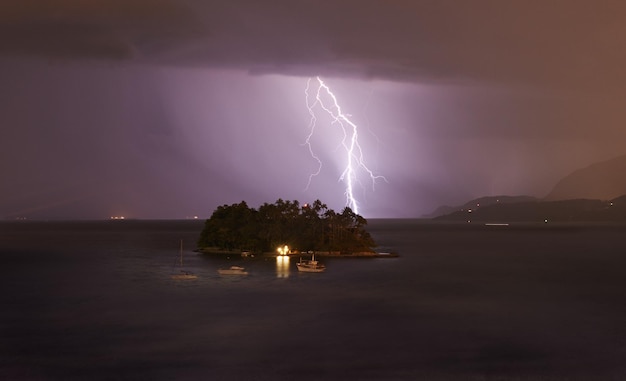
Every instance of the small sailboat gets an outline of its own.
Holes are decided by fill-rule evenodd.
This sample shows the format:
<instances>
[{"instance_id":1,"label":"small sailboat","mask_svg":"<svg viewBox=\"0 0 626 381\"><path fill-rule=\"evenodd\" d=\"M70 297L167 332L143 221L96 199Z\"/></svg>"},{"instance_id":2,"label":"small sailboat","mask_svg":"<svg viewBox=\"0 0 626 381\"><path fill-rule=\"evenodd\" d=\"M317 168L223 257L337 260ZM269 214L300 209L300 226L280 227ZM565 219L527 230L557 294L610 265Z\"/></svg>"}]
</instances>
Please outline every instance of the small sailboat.
<instances>
[{"instance_id":1,"label":"small sailboat","mask_svg":"<svg viewBox=\"0 0 626 381\"><path fill-rule=\"evenodd\" d=\"M296 263L298 271L303 272L309 272L320 273L325 271L326 267L325 265L320 263L315 259L314 253L311 260L303 260L300 257L300 261Z\"/></svg>"},{"instance_id":2,"label":"small sailboat","mask_svg":"<svg viewBox=\"0 0 626 381\"><path fill-rule=\"evenodd\" d=\"M171 276L172 279L177 280L187 280L196 279L197 277L198 276L188 271L182 270L183 266L183 242L181 239L180 244L180 256L178 260L176 262L178 263L179 271L178 273L173 273ZM177 265L175 262L175 269Z\"/></svg>"},{"instance_id":3,"label":"small sailboat","mask_svg":"<svg viewBox=\"0 0 626 381\"><path fill-rule=\"evenodd\" d=\"M245 271L245 268L238 266L231 266L230 268L226 269L218 269L218 273L221 275L248 275L248 273L249 272Z\"/></svg>"}]
</instances>

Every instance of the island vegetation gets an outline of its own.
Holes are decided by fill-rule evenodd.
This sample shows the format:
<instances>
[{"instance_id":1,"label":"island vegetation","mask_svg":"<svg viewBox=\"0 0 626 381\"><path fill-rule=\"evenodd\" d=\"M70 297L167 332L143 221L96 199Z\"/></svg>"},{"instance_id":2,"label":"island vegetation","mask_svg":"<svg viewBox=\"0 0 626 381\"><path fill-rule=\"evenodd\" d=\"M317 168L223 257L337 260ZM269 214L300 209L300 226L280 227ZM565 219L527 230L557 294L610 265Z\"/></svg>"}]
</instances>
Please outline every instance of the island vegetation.
<instances>
[{"instance_id":1,"label":"island vegetation","mask_svg":"<svg viewBox=\"0 0 626 381\"><path fill-rule=\"evenodd\" d=\"M276 252L277 248L287 245L292 252L322 252L338 254L350 254L358 252L372 252L376 244L365 228L367 220L346 206L341 213L337 213L318 199L311 204L300 204L297 200L293 201L278 199L274 204L264 203L257 209L249 207L245 201L236 204L219 206L206 221L198 242L199 251L210 252L229 251Z\"/></svg>"}]
</instances>

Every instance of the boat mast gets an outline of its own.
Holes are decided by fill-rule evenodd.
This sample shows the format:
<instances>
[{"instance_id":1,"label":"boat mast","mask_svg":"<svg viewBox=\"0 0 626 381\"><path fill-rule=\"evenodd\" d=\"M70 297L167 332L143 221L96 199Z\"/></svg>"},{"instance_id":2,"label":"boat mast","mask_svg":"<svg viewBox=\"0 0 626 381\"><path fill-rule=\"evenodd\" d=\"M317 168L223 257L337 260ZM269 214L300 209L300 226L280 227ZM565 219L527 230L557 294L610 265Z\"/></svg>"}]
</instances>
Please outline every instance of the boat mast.
<instances>
[{"instance_id":1,"label":"boat mast","mask_svg":"<svg viewBox=\"0 0 626 381\"><path fill-rule=\"evenodd\" d=\"M180 264L182 268L183 265L183 241L181 238L180 243Z\"/></svg>"}]
</instances>

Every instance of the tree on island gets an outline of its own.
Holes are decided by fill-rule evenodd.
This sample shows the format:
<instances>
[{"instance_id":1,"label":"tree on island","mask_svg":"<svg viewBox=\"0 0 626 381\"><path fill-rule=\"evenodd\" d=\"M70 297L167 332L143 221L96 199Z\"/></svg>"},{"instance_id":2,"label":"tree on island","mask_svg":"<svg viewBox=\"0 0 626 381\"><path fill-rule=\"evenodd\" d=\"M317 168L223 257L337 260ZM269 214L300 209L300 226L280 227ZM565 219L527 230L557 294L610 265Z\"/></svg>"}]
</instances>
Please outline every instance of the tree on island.
<instances>
[{"instance_id":1,"label":"tree on island","mask_svg":"<svg viewBox=\"0 0 626 381\"><path fill-rule=\"evenodd\" d=\"M248 207L245 201L236 204L219 206L205 223L198 242L199 249L236 250L251 250L257 252L270 252L281 246L287 245L294 251L321 251L347 253L358 252L371 252L376 245L370 234L364 229L368 221L346 206L340 214L329 208L319 200L301 206L297 200L292 201L279 199L273 204L264 203L258 210Z\"/></svg>"}]
</instances>

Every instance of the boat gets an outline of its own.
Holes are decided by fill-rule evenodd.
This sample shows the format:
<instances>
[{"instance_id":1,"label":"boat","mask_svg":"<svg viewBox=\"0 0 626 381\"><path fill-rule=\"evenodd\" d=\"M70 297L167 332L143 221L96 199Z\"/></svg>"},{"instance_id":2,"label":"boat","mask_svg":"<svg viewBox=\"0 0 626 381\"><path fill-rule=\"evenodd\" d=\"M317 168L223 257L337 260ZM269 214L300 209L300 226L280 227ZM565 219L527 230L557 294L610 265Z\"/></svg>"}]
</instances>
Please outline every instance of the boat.
<instances>
[{"instance_id":1,"label":"boat","mask_svg":"<svg viewBox=\"0 0 626 381\"><path fill-rule=\"evenodd\" d=\"M221 275L248 275L248 273L249 272L245 271L245 268L238 266L231 266L230 268L226 269L218 269L218 273Z\"/></svg>"},{"instance_id":2,"label":"boat","mask_svg":"<svg viewBox=\"0 0 626 381\"><path fill-rule=\"evenodd\" d=\"M311 260L303 260L301 256L299 262L296 263L298 271L303 272L310 272L317 273L324 272L327 267L323 264L319 263L315 258L314 253Z\"/></svg>"},{"instance_id":3,"label":"boat","mask_svg":"<svg viewBox=\"0 0 626 381\"><path fill-rule=\"evenodd\" d=\"M194 274L190 272L181 270L180 273L174 274L171 275L171 278L175 280L186 280L197 279L197 275Z\"/></svg>"},{"instance_id":4,"label":"boat","mask_svg":"<svg viewBox=\"0 0 626 381\"><path fill-rule=\"evenodd\" d=\"M177 273L171 274L171 278L175 280L188 280L197 279L197 275L196 275L189 271L183 270L182 271L183 263L183 242L181 239L180 244L180 256L178 260L177 258L177 265L176 262L174 267L179 267L179 272Z\"/></svg>"}]
</instances>

